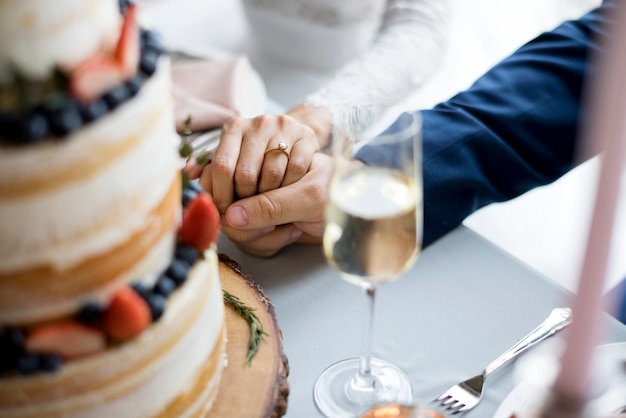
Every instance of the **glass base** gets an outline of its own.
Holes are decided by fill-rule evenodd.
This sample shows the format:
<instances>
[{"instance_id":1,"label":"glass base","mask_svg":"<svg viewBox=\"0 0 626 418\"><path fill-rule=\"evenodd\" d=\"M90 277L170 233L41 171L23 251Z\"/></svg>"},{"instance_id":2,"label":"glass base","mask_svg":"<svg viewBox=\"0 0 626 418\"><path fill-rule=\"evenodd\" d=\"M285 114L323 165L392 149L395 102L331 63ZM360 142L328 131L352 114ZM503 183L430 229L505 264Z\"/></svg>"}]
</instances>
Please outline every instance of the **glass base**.
<instances>
[{"instance_id":1,"label":"glass base","mask_svg":"<svg viewBox=\"0 0 626 418\"><path fill-rule=\"evenodd\" d=\"M374 358L370 361L373 378L373 386L365 388L358 388L355 381L360 361L358 357L338 362L328 367L318 378L314 387L314 399L317 407L326 417L339 418L354 418L360 416L376 404L396 402L402 404L410 404L412 400L412 389L410 381L406 374L397 367L383 360Z\"/></svg>"}]
</instances>

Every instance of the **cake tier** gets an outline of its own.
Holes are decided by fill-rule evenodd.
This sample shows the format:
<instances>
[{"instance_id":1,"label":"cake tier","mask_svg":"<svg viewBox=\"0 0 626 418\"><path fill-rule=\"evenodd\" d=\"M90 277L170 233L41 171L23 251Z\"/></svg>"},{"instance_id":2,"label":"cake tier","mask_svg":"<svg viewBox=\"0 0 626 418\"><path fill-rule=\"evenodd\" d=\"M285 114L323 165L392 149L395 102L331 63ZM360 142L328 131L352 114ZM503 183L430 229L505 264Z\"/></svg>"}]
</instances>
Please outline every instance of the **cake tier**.
<instances>
[{"instance_id":1,"label":"cake tier","mask_svg":"<svg viewBox=\"0 0 626 418\"><path fill-rule=\"evenodd\" d=\"M143 86L136 96L106 116L84 127L68 138L44 141L36 146L16 146L0 145L0 236L12 238L0 240L0 324L27 324L71 314L85 298L104 299L123 283L149 278L164 269L170 261L178 222L180 218L180 160L177 149L179 142L175 132L171 110L169 67L164 59L158 70Z\"/></svg>"},{"instance_id":2,"label":"cake tier","mask_svg":"<svg viewBox=\"0 0 626 418\"><path fill-rule=\"evenodd\" d=\"M217 267L217 257L214 251L207 251L204 259L194 265L186 283L169 298L165 314L160 320L134 340L108 349L103 353L67 364L56 373L23 377L17 376L0 379L0 416L5 418L48 417L174 417L203 416L210 407L217 393L225 358L224 308Z\"/></svg>"},{"instance_id":3,"label":"cake tier","mask_svg":"<svg viewBox=\"0 0 626 418\"><path fill-rule=\"evenodd\" d=\"M111 49L117 40L121 19L117 2L108 0L4 0L0 0L0 84L9 78L14 71L30 79L44 79L50 75L55 67L72 68L98 51Z\"/></svg>"}]
</instances>

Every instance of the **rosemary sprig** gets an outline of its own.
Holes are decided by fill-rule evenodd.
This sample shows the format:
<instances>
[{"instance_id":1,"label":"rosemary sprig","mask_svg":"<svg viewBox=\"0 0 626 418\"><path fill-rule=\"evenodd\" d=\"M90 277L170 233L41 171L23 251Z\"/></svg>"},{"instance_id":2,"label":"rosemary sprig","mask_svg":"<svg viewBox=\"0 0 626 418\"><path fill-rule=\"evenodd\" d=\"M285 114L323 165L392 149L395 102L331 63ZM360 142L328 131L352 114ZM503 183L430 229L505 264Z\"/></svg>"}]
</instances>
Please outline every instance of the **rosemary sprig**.
<instances>
[{"instance_id":1,"label":"rosemary sprig","mask_svg":"<svg viewBox=\"0 0 626 418\"><path fill-rule=\"evenodd\" d=\"M191 135L192 131L192 116L190 113L185 120L183 124L183 128L181 137L182 141L181 146L179 149L179 153L181 157L186 158L192 154L193 150L190 143L188 142L187 138Z\"/></svg>"},{"instance_id":2,"label":"rosemary sprig","mask_svg":"<svg viewBox=\"0 0 626 418\"><path fill-rule=\"evenodd\" d=\"M245 361L249 364L258 351L264 335L269 336L269 334L264 330L260 321L254 312L254 309L247 306L238 298L225 290L223 290L224 301L232 306L239 315L249 324L251 332L250 338L248 344L248 352Z\"/></svg>"},{"instance_id":3,"label":"rosemary sprig","mask_svg":"<svg viewBox=\"0 0 626 418\"><path fill-rule=\"evenodd\" d=\"M183 123L183 126L181 134L181 145L179 151L180 156L187 159L191 157L193 153L193 148L190 143L188 138L193 133L192 126L193 119L192 114L189 114ZM212 158L212 152L207 152L205 151L195 156L195 160L196 164L201 165L205 165L211 162Z\"/></svg>"}]
</instances>

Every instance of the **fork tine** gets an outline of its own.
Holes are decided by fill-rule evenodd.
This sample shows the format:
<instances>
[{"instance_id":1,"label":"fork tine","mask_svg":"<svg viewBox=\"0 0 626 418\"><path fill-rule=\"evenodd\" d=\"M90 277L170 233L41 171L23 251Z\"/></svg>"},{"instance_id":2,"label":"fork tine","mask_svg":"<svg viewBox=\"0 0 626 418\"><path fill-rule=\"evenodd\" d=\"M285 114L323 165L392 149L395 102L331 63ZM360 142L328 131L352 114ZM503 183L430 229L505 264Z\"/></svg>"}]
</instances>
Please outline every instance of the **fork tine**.
<instances>
[{"instance_id":1,"label":"fork tine","mask_svg":"<svg viewBox=\"0 0 626 418\"><path fill-rule=\"evenodd\" d=\"M447 411L453 413L451 414L455 414L461 411L465 405L465 404L457 400L455 400L454 403L450 404L451 405L446 408Z\"/></svg>"},{"instance_id":2,"label":"fork tine","mask_svg":"<svg viewBox=\"0 0 626 418\"><path fill-rule=\"evenodd\" d=\"M462 413L466 411L466 409L464 409L465 405L466 404L461 404L457 406L448 410L451 415L461 414Z\"/></svg>"},{"instance_id":3,"label":"fork tine","mask_svg":"<svg viewBox=\"0 0 626 418\"><path fill-rule=\"evenodd\" d=\"M435 401L440 401L445 402L443 401L448 401L448 402L454 399L458 384L453 386L448 388L443 394L438 397Z\"/></svg>"},{"instance_id":4,"label":"fork tine","mask_svg":"<svg viewBox=\"0 0 626 418\"><path fill-rule=\"evenodd\" d=\"M468 404L463 406L460 410L460 412L465 412L469 410L474 408L478 403L478 401L477 401L472 404Z\"/></svg>"}]
</instances>

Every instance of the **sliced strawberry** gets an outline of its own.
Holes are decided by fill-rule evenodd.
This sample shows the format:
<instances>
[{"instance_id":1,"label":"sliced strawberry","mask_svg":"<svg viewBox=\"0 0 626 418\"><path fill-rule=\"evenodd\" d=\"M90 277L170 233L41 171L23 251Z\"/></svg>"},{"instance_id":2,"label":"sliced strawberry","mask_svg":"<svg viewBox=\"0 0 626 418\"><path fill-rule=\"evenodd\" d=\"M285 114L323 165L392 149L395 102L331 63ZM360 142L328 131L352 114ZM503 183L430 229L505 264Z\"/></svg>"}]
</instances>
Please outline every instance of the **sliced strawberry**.
<instances>
[{"instance_id":1,"label":"sliced strawberry","mask_svg":"<svg viewBox=\"0 0 626 418\"><path fill-rule=\"evenodd\" d=\"M185 209L180 232L182 242L192 246L201 252L209 248L212 243L216 242L219 231L220 216L217 208L209 194L204 192L197 195L195 199L190 202Z\"/></svg>"},{"instance_id":2,"label":"sliced strawberry","mask_svg":"<svg viewBox=\"0 0 626 418\"><path fill-rule=\"evenodd\" d=\"M134 75L138 67L140 52L139 27L137 21L137 7L135 3L130 3L125 11L124 20L122 27L120 36L115 51L115 59L120 67L124 79L128 79Z\"/></svg>"},{"instance_id":3,"label":"sliced strawberry","mask_svg":"<svg viewBox=\"0 0 626 418\"><path fill-rule=\"evenodd\" d=\"M52 323L39 326L32 330L28 335L25 342L26 351L44 353L52 353L57 354L66 359L78 358L99 352L105 349L106 345L106 336L99 330L82 324L72 320L67 321Z\"/></svg>"},{"instance_id":4,"label":"sliced strawberry","mask_svg":"<svg viewBox=\"0 0 626 418\"><path fill-rule=\"evenodd\" d=\"M83 62L70 74L70 91L73 96L79 100L87 102L93 100L123 81L122 73L118 64L110 57L103 55L96 55Z\"/></svg>"},{"instance_id":5,"label":"sliced strawberry","mask_svg":"<svg viewBox=\"0 0 626 418\"><path fill-rule=\"evenodd\" d=\"M151 315L149 307L146 301L135 291L129 287L123 287L114 294L110 304L104 312L103 325L106 334L112 339L118 341L126 341L138 335L150 325L151 321Z\"/></svg>"}]
</instances>

